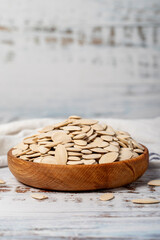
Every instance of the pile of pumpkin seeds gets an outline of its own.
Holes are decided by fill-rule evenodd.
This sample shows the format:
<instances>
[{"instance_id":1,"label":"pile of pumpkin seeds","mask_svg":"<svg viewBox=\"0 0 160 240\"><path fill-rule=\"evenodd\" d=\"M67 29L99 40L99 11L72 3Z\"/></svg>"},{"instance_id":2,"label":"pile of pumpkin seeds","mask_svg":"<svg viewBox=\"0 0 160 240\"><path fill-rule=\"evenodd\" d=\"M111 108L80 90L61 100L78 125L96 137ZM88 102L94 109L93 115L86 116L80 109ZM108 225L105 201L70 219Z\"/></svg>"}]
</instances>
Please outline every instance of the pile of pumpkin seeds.
<instances>
[{"instance_id":1,"label":"pile of pumpkin seeds","mask_svg":"<svg viewBox=\"0 0 160 240\"><path fill-rule=\"evenodd\" d=\"M138 143L131 137L129 133L124 131L114 130L111 126L104 124L100 124L97 120L89 119L85 119L78 116L70 116L69 118L62 122L52 125L47 126L40 130L37 134L24 138L24 140L13 148L12 154L18 158L28 161L39 163L53 164L68 165L82 165L110 163L117 161L121 161L137 157L143 153L144 149L142 145Z\"/></svg>"}]
</instances>

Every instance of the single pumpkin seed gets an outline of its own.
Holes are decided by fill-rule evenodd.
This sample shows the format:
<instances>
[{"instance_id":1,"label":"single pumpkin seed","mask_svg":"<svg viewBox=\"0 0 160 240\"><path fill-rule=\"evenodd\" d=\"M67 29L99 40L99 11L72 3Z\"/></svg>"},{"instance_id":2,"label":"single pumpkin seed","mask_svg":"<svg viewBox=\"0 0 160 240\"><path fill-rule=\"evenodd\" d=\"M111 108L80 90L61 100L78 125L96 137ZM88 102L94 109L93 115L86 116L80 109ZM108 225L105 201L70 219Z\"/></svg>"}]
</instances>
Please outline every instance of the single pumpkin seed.
<instances>
[{"instance_id":1,"label":"single pumpkin seed","mask_svg":"<svg viewBox=\"0 0 160 240\"><path fill-rule=\"evenodd\" d=\"M113 193L106 193L102 195L98 198L102 201L108 201L114 198L114 197Z\"/></svg>"}]
</instances>

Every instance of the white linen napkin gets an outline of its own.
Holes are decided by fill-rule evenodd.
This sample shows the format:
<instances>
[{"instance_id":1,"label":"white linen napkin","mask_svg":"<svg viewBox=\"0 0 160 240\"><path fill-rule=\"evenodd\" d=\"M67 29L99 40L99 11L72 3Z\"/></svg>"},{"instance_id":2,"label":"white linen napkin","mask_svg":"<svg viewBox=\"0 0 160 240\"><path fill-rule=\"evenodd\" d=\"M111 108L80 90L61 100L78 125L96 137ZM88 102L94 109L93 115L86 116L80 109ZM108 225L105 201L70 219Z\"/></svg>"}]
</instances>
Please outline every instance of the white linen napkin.
<instances>
[{"instance_id":1,"label":"white linen napkin","mask_svg":"<svg viewBox=\"0 0 160 240\"><path fill-rule=\"evenodd\" d=\"M144 144L149 149L150 155L150 159L160 160L160 117L152 119L140 119L136 120L120 119L111 119L107 118L99 119L98 120L107 124L111 125L114 129L128 131L134 139L140 143ZM0 125L0 167L7 166L7 153L9 150L11 148L21 141L25 137L34 134L38 129L43 127L63 120L64 119L54 119L49 118L45 119L36 119L22 120L8 123Z\"/></svg>"}]
</instances>

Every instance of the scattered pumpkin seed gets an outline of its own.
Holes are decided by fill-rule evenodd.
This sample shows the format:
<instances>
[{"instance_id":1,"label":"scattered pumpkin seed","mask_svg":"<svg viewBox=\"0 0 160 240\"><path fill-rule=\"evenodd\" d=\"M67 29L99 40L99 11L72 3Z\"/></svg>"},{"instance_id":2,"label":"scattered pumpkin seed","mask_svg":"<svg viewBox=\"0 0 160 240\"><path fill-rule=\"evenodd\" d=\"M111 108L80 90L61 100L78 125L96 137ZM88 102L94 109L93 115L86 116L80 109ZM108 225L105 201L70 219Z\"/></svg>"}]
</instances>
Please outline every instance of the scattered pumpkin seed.
<instances>
[{"instance_id":1,"label":"scattered pumpkin seed","mask_svg":"<svg viewBox=\"0 0 160 240\"><path fill-rule=\"evenodd\" d=\"M143 199L133 199L132 202L138 204L153 204L160 203L160 200L158 200L150 198L145 198Z\"/></svg>"},{"instance_id":2,"label":"scattered pumpkin seed","mask_svg":"<svg viewBox=\"0 0 160 240\"><path fill-rule=\"evenodd\" d=\"M107 201L113 199L114 197L113 193L106 193L102 195L98 198L102 201Z\"/></svg>"},{"instance_id":3,"label":"scattered pumpkin seed","mask_svg":"<svg viewBox=\"0 0 160 240\"><path fill-rule=\"evenodd\" d=\"M33 193L35 194L31 194L31 197L35 199L42 200L49 198L45 195L38 193Z\"/></svg>"},{"instance_id":4,"label":"scattered pumpkin seed","mask_svg":"<svg viewBox=\"0 0 160 240\"><path fill-rule=\"evenodd\" d=\"M0 179L0 184L5 184L5 181Z\"/></svg>"},{"instance_id":5,"label":"scattered pumpkin seed","mask_svg":"<svg viewBox=\"0 0 160 240\"><path fill-rule=\"evenodd\" d=\"M160 186L160 179L155 179L157 180L152 180L148 182L148 185L155 186Z\"/></svg>"}]
</instances>

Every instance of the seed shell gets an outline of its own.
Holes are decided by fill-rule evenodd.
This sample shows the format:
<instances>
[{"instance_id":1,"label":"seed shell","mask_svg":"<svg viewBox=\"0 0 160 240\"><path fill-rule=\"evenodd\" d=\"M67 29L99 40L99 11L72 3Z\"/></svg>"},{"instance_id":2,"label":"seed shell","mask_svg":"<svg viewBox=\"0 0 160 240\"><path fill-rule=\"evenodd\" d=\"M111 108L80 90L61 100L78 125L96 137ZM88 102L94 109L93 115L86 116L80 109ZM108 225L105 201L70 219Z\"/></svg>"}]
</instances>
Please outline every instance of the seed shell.
<instances>
[{"instance_id":1,"label":"seed shell","mask_svg":"<svg viewBox=\"0 0 160 240\"><path fill-rule=\"evenodd\" d=\"M35 152L39 152L38 145L36 144L32 144L29 146L32 151Z\"/></svg>"},{"instance_id":2,"label":"seed shell","mask_svg":"<svg viewBox=\"0 0 160 240\"><path fill-rule=\"evenodd\" d=\"M55 157L57 164L60 164L65 165L67 161L67 153L66 149L64 145L59 144L56 148L55 153Z\"/></svg>"},{"instance_id":3,"label":"seed shell","mask_svg":"<svg viewBox=\"0 0 160 240\"><path fill-rule=\"evenodd\" d=\"M102 201L107 201L113 199L114 197L113 193L106 193L102 195L98 198Z\"/></svg>"},{"instance_id":4,"label":"seed shell","mask_svg":"<svg viewBox=\"0 0 160 240\"><path fill-rule=\"evenodd\" d=\"M83 158L82 162L86 165L88 165L97 164L96 160L93 159L89 160L84 160Z\"/></svg>"},{"instance_id":5,"label":"seed shell","mask_svg":"<svg viewBox=\"0 0 160 240\"><path fill-rule=\"evenodd\" d=\"M102 140L109 142L110 142L114 139L113 138L112 136L103 135L101 136Z\"/></svg>"},{"instance_id":6,"label":"seed shell","mask_svg":"<svg viewBox=\"0 0 160 240\"><path fill-rule=\"evenodd\" d=\"M43 154L47 153L50 149L43 146L38 146L38 151Z\"/></svg>"},{"instance_id":7,"label":"seed shell","mask_svg":"<svg viewBox=\"0 0 160 240\"><path fill-rule=\"evenodd\" d=\"M125 148L120 150L119 160L121 161L122 160L126 160L131 158L133 154L133 153L129 148Z\"/></svg>"},{"instance_id":8,"label":"seed shell","mask_svg":"<svg viewBox=\"0 0 160 240\"><path fill-rule=\"evenodd\" d=\"M92 154L92 151L90 150L85 149L80 151L82 152L80 153L87 154Z\"/></svg>"},{"instance_id":9,"label":"seed shell","mask_svg":"<svg viewBox=\"0 0 160 240\"><path fill-rule=\"evenodd\" d=\"M78 152L68 152L68 156L82 156L82 153Z\"/></svg>"},{"instance_id":10,"label":"seed shell","mask_svg":"<svg viewBox=\"0 0 160 240\"><path fill-rule=\"evenodd\" d=\"M146 198L142 199L133 199L132 201L133 203L142 204L153 204L160 203L160 201L156 199L149 198Z\"/></svg>"},{"instance_id":11,"label":"seed shell","mask_svg":"<svg viewBox=\"0 0 160 240\"><path fill-rule=\"evenodd\" d=\"M36 157L38 158L34 158L33 162L40 163L41 163L41 162L43 158L41 157Z\"/></svg>"},{"instance_id":12,"label":"seed shell","mask_svg":"<svg viewBox=\"0 0 160 240\"><path fill-rule=\"evenodd\" d=\"M91 150L92 152L101 153L106 153L108 151L102 148L92 148Z\"/></svg>"},{"instance_id":13,"label":"seed shell","mask_svg":"<svg viewBox=\"0 0 160 240\"><path fill-rule=\"evenodd\" d=\"M81 161L67 161L67 165L82 165L84 163Z\"/></svg>"},{"instance_id":14,"label":"seed shell","mask_svg":"<svg viewBox=\"0 0 160 240\"><path fill-rule=\"evenodd\" d=\"M92 125L92 128L97 131L103 131L104 129L103 125L99 124L96 124Z\"/></svg>"},{"instance_id":15,"label":"seed shell","mask_svg":"<svg viewBox=\"0 0 160 240\"><path fill-rule=\"evenodd\" d=\"M148 182L148 185L155 186L160 186L160 179L155 179L157 180L152 180Z\"/></svg>"},{"instance_id":16,"label":"seed shell","mask_svg":"<svg viewBox=\"0 0 160 240\"><path fill-rule=\"evenodd\" d=\"M81 119L81 117L80 116L72 115L74 116L69 116L69 119Z\"/></svg>"},{"instance_id":17,"label":"seed shell","mask_svg":"<svg viewBox=\"0 0 160 240\"><path fill-rule=\"evenodd\" d=\"M82 132L86 133L92 128L89 126L83 126L81 130Z\"/></svg>"},{"instance_id":18,"label":"seed shell","mask_svg":"<svg viewBox=\"0 0 160 240\"><path fill-rule=\"evenodd\" d=\"M28 148L28 144L25 144L22 142L18 144L13 148L16 148L20 150L27 150Z\"/></svg>"},{"instance_id":19,"label":"seed shell","mask_svg":"<svg viewBox=\"0 0 160 240\"><path fill-rule=\"evenodd\" d=\"M0 180L0 184L5 184L5 181L1 179Z\"/></svg>"},{"instance_id":20,"label":"seed shell","mask_svg":"<svg viewBox=\"0 0 160 240\"><path fill-rule=\"evenodd\" d=\"M110 145L106 147L105 146L105 150L112 152L119 152L119 148L118 147L113 145Z\"/></svg>"},{"instance_id":21,"label":"seed shell","mask_svg":"<svg viewBox=\"0 0 160 240\"><path fill-rule=\"evenodd\" d=\"M86 134L84 133L80 133L82 134L79 134L73 137L74 140L77 140L82 139L86 137Z\"/></svg>"},{"instance_id":22,"label":"seed shell","mask_svg":"<svg viewBox=\"0 0 160 240\"><path fill-rule=\"evenodd\" d=\"M59 128L67 125L72 122L71 120L67 120L62 122L61 122L54 125L52 126L55 128Z\"/></svg>"},{"instance_id":23,"label":"seed shell","mask_svg":"<svg viewBox=\"0 0 160 240\"><path fill-rule=\"evenodd\" d=\"M141 149L134 149L134 152L139 153L143 153L143 150Z\"/></svg>"},{"instance_id":24,"label":"seed shell","mask_svg":"<svg viewBox=\"0 0 160 240\"><path fill-rule=\"evenodd\" d=\"M118 156L118 153L116 152L110 152L105 154L100 158L99 163L100 164L107 163L111 163L117 160Z\"/></svg>"},{"instance_id":25,"label":"seed shell","mask_svg":"<svg viewBox=\"0 0 160 240\"><path fill-rule=\"evenodd\" d=\"M52 137L51 137L53 142L57 142L66 143L71 142L71 137L64 132L55 132L57 133L53 133Z\"/></svg>"},{"instance_id":26,"label":"seed shell","mask_svg":"<svg viewBox=\"0 0 160 240\"><path fill-rule=\"evenodd\" d=\"M67 151L74 152L80 152L82 150L79 148L72 147L70 148L66 148Z\"/></svg>"},{"instance_id":27,"label":"seed shell","mask_svg":"<svg viewBox=\"0 0 160 240\"><path fill-rule=\"evenodd\" d=\"M69 155L68 160L73 161L79 161L80 159L80 157L76 156L70 156Z\"/></svg>"},{"instance_id":28,"label":"seed shell","mask_svg":"<svg viewBox=\"0 0 160 240\"><path fill-rule=\"evenodd\" d=\"M87 142L83 140L74 140L74 142L76 145L85 146L87 145Z\"/></svg>"},{"instance_id":29,"label":"seed shell","mask_svg":"<svg viewBox=\"0 0 160 240\"><path fill-rule=\"evenodd\" d=\"M99 159L101 156L101 154L87 154L85 155L86 154L82 155L82 158L85 159Z\"/></svg>"},{"instance_id":30,"label":"seed shell","mask_svg":"<svg viewBox=\"0 0 160 240\"><path fill-rule=\"evenodd\" d=\"M54 127L53 125L49 125L45 127L38 132L43 133L51 131L55 128Z\"/></svg>"},{"instance_id":31,"label":"seed shell","mask_svg":"<svg viewBox=\"0 0 160 240\"><path fill-rule=\"evenodd\" d=\"M80 131L82 129L78 126L66 126L62 128L64 129L62 130L73 131Z\"/></svg>"},{"instance_id":32,"label":"seed shell","mask_svg":"<svg viewBox=\"0 0 160 240\"><path fill-rule=\"evenodd\" d=\"M41 162L43 163L50 164L57 164L57 161L55 157L51 156L47 156L43 157L43 158Z\"/></svg>"},{"instance_id":33,"label":"seed shell","mask_svg":"<svg viewBox=\"0 0 160 240\"><path fill-rule=\"evenodd\" d=\"M35 199L42 200L49 198L46 196L46 195L38 193L33 193L35 194L31 194L31 197Z\"/></svg>"}]
</instances>

